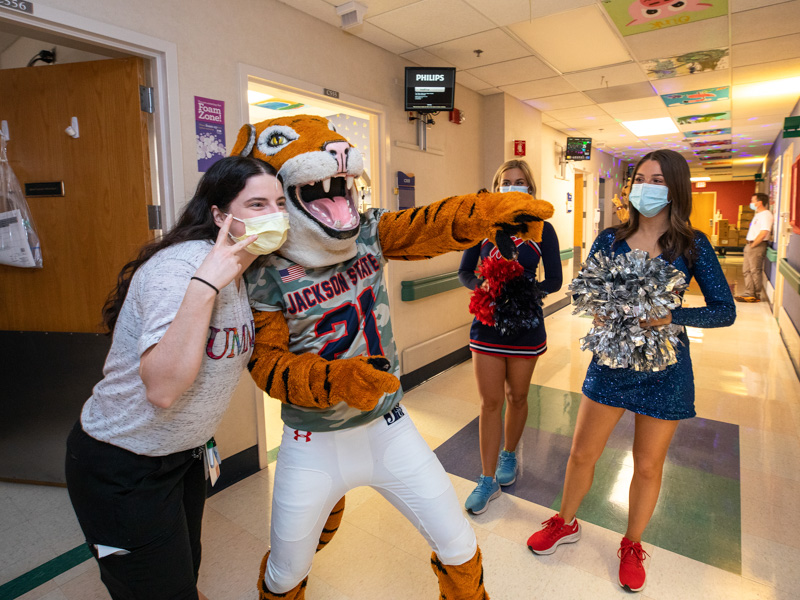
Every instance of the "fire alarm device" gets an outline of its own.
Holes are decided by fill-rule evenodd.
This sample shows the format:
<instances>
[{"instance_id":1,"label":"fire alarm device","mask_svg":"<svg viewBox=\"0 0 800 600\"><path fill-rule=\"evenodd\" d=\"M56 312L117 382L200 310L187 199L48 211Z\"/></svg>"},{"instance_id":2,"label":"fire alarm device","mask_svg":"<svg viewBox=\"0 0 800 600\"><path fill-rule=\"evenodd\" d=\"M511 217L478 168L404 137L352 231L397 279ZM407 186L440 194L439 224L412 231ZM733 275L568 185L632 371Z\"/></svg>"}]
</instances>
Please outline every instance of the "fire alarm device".
<instances>
[{"instance_id":1,"label":"fire alarm device","mask_svg":"<svg viewBox=\"0 0 800 600\"><path fill-rule=\"evenodd\" d=\"M526 156L526 142L523 140L514 140L514 156Z\"/></svg>"},{"instance_id":2,"label":"fire alarm device","mask_svg":"<svg viewBox=\"0 0 800 600\"><path fill-rule=\"evenodd\" d=\"M464 122L465 117L462 111L455 108L451 111L449 111L449 121L456 124L460 124Z\"/></svg>"}]
</instances>

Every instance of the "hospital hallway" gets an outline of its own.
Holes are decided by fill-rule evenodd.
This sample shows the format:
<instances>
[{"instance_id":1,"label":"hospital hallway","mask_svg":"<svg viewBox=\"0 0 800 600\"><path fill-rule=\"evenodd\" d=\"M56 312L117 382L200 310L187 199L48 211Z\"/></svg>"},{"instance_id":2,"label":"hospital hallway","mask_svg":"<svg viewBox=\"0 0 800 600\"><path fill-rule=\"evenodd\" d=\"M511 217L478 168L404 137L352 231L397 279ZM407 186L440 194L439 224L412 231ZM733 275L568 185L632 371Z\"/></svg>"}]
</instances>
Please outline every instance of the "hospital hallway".
<instances>
[{"instance_id":1,"label":"hospital hallway","mask_svg":"<svg viewBox=\"0 0 800 600\"><path fill-rule=\"evenodd\" d=\"M648 581L640 600L796 599L800 579L800 386L767 302L737 305L737 321L727 329L689 330L696 383L696 417L680 424L667 458L659 504L644 537ZM557 510L583 379L590 355L579 350L579 340L591 323L563 308L546 319L549 349L538 362L530 387L528 421L520 449L521 473L484 514L470 518L483 553L486 589L494 600L629 598L617 583L617 548L625 526L628 487L632 471L631 446L633 419L628 414L620 421L597 467L594 484L578 514L584 528L580 542L563 546L550 556L535 556L526 549L525 539ZM344 522L332 542L315 559L306 594L310 600L435 599L439 593L430 565L430 550L420 534L374 490L361 487L348 494ZM82 538L64 488L0 483L0 599L92 600L109 598ZM206 505L199 589L211 600L255 600L259 563L269 543L270 504L276 451L272 450L269 467L211 496ZM462 504L472 489L480 468L477 438L478 397L470 361L446 371L405 394L404 406L447 470ZM729 255L720 259L731 287L741 286L741 256ZM268 416L270 448L279 446L280 426L278 402L272 402ZM703 305L695 283L685 301L688 306Z\"/></svg>"}]
</instances>

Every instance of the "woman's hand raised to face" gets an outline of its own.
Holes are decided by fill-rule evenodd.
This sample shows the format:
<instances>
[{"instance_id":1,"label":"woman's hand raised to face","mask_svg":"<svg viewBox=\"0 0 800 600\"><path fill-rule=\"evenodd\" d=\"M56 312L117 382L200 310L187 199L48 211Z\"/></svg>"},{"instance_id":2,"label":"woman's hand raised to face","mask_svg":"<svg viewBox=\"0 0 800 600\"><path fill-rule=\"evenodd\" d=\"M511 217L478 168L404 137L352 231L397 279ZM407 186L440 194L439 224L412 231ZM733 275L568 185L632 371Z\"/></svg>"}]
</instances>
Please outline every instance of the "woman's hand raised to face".
<instances>
[{"instance_id":1,"label":"woman's hand raised to face","mask_svg":"<svg viewBox=\"0 0 800 600\"><path fill-rule=\"evenodd\" d=\"M252 235L242 241L234 242L229 236L230 227L233 220L232 215L228 215L219 230L216 241L211 251L197 270L195 275L207 281L215 286L220 290L239 277L252 263L258 256L248 252L245 248L257 239L258 235Z\"/></svg>"}]
</instances>

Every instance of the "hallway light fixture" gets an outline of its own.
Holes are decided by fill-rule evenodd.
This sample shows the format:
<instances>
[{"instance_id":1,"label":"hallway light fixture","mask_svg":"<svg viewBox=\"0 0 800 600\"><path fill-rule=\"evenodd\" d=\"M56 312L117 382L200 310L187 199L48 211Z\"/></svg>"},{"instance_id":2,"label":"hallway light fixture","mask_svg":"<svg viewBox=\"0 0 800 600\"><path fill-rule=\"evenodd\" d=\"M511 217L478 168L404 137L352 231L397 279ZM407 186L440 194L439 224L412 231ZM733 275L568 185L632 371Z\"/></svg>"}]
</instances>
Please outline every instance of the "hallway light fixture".
<instances>
[{"instance_id":1,"label":"hallway light fixture","mask_svg":"<svg viewBox=\"0 0 800 600\"><path fill-rule=\"evenodd\" d=\"M781 79L749 84L742 84L733 86L732 95L733 99L752 98L759 98L786 95L796 95L800 94L800 77L793 77L791 78Z\"/></svg>"},{"instance_id":2,"label":"hallway light fixture","mask_svg":"<svg viewBox=\"0 0 800 600\"><path fill-rule=\"evenodd\" d=\"M638 137L644 137L649 136L670 134L680 132L670 116L662 118L650 119L621 122L622 125Z\"/></svg>"},{"instance_id":3,"label":"hallway light fixture","mask_svg":"<svg viewBox=\"0 0 800 600\"><path fill-rule=\"evenodd\" d=\"M697 182L710 181L711 178L706 176L700 176L696 177L691 177L690 180L692 182Z\"/></svg>"}]
</instances>

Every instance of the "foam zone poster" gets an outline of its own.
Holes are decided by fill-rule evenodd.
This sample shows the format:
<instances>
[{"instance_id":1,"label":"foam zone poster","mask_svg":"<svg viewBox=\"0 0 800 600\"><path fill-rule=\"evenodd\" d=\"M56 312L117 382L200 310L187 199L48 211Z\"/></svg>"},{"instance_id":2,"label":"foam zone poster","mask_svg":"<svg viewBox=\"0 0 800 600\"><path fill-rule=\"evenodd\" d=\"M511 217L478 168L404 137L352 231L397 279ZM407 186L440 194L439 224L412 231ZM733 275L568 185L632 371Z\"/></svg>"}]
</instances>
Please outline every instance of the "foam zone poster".
<instances>
[{"instance_id":1,"label":"foam zone poster","mask_svg":"<svg viewBox=\"0 0 800 600\"><path fill-rule=\"evenodd\" d=\"M608 13L623 36L659 30L669 27L676 26L711 18L728 15L728 0L603 0L603 6Z\"/></svg>"},{"instance_id":2,"label":"foam zone poster","mask_svg":"<svg viewBox=\"0 0 800 600\"><path fill-rule=\"evenodd\" d=\"M224 101L195 96L196 147L199 172L205 172L217 161L225 156Z\"/></svg>"}]
</instances>

